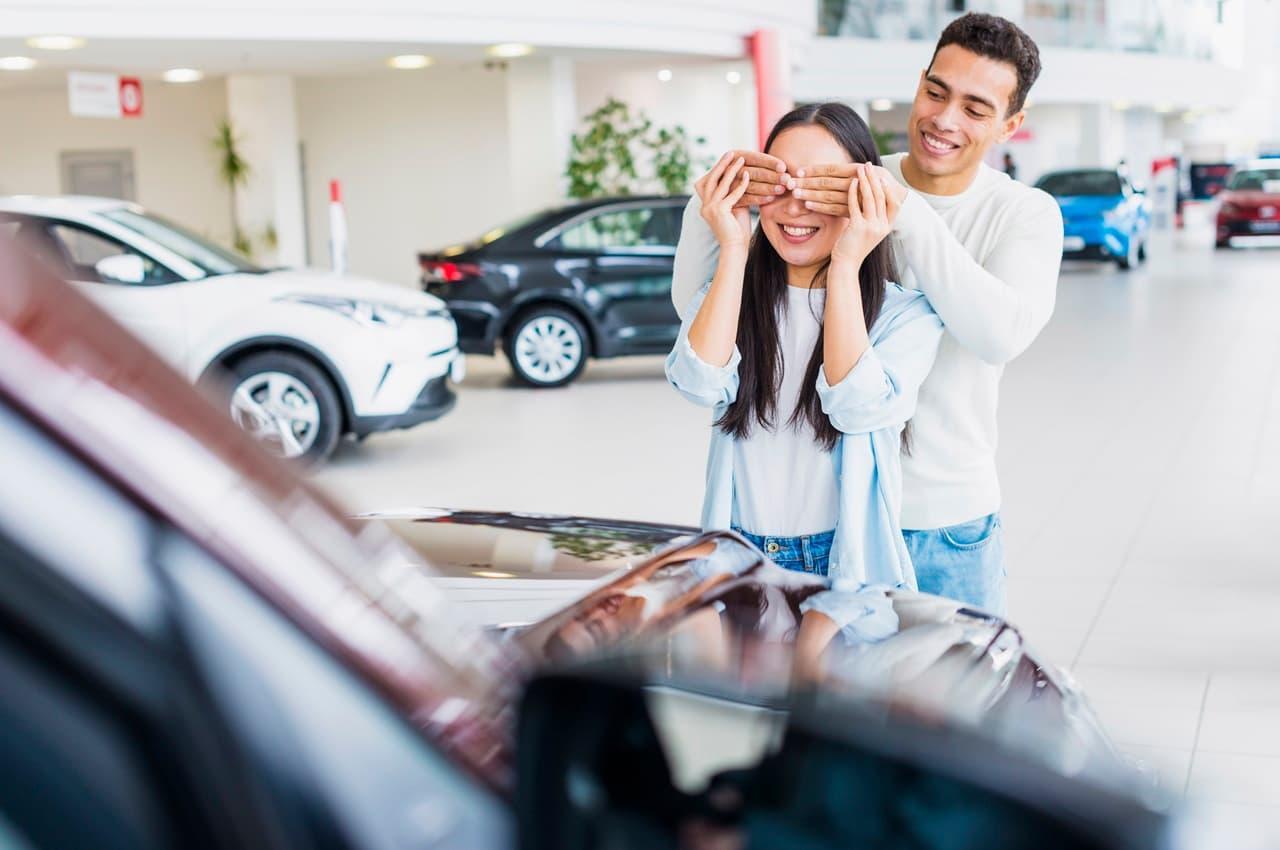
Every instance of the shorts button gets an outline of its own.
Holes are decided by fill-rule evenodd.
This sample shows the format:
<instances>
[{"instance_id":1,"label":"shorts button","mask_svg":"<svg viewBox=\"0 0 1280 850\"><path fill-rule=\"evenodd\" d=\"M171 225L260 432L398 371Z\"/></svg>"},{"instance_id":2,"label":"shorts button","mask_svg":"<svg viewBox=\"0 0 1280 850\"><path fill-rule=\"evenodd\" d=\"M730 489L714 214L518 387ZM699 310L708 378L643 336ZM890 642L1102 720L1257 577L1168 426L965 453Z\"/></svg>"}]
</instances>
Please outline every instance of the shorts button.
<instances>
[{"instance_id":1,"label":"shorts button","mask_svg":"<svg viewBox=\"0 0 1280 850\"><path fill-rule=\"evenodd\" d=\"M768 553L776 553L781 549L778 543L771 541L767 543L765 548Z\"/></svg>"}]
</instances>

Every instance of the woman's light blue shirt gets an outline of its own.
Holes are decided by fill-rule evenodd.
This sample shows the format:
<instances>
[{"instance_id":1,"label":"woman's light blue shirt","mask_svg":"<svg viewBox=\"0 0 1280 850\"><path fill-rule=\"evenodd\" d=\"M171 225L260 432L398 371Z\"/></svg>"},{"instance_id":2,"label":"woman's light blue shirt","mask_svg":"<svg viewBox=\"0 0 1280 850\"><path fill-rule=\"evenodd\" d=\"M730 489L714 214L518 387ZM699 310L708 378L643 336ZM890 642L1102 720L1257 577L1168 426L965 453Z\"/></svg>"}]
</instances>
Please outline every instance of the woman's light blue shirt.
<instances>
[{"instance_id":1,"label":"woman's light blue shirt","mask_svg":"<svg viewBox=\"0 0 1280 850\"><path fill-rule=\"evenodd\" d=\"M843 379L831 387L820 368L817 386L822 408L841 435L834 451L839 496L838 515L828 575L859 585L878 584L916 588L915 575L900 527L901 483L900 439L904 425L914 413L920 385L932 367L944 326L922 292L887 283L884 304L869 334L871 345ZM666 374L673 387L695 404L714 408L713 421L718 421L737 396L741 355L736 345L728 364L718 368L700 359L688 342L688 332L710 287L709 282L691 299L674 348L666 360ZM701 522L704 530L726 529L738 524L734 490L734 438L713 425Z\"/></svg>"}]
</instances>

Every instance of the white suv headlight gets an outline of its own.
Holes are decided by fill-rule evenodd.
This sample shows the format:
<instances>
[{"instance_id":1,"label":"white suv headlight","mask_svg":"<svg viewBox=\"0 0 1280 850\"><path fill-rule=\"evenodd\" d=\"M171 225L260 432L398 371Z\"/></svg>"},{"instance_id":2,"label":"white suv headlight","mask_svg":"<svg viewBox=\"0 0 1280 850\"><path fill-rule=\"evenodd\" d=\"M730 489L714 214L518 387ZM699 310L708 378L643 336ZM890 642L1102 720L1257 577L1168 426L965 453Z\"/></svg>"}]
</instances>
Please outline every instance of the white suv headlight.
<instances>
[{"instance_id":1,"label":"white suv headlight","mask_svg":"<svg viewBox=\"0 0 1280 850\"><path fill-rule=\"evenodd\" d=\"M353 299L331 296L298 294L283 296L275 300L310 305L335 311L366 327L398 327L408 318L422 318L434 316L447 317L449 311L429 306L407 308L399 305L361 299Z\"/></svg>"}]
</instances>

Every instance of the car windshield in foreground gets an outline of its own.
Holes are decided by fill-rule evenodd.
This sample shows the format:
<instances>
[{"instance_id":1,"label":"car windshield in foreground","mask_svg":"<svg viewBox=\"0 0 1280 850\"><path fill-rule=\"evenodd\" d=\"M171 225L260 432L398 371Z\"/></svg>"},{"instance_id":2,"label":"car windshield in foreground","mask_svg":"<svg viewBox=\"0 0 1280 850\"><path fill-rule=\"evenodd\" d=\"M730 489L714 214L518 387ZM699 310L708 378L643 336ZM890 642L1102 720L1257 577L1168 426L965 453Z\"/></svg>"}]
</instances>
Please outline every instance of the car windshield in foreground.
<instances>
[{"instance_id":1,"label":"car windshield in foreground","mask_svg":"<svg viewBox=\"0 0 1280 850\"><path fill-rule=\"evenodd\" d=\"M1037 187L1052 195L1060 197L1089 196L1110 196L1122 194L1120 179L1114 172L1102 171L1076 171L1048 175L1040 180Z\"/></svg>"},{"instance_id":2,"label":"car windshield in foreground","mask_svg":"<svg viewBox=\"0 0 1280 850\"><path fill-rule=\"evenodd\" d=\"M251 274L262 274L269 270L256 265L244 257L159 216L127 207L102 212L104 217L145 237L171 251L199 268L208 276L242 273Z\"/></svg>"},{"instance_id":3,"label":"car windshield in foreground","mask_svg":"<svg viewBox=\"0 0 1280 850\"><path fill-rule=\"evenodd\" d=\"M1231 179L1227 188L1231 190L1256 191L1268 191L1268 184L1280 184L1280 167L1266 169L1252 169L1237 172Z\"/></svg>"}]
</instances>

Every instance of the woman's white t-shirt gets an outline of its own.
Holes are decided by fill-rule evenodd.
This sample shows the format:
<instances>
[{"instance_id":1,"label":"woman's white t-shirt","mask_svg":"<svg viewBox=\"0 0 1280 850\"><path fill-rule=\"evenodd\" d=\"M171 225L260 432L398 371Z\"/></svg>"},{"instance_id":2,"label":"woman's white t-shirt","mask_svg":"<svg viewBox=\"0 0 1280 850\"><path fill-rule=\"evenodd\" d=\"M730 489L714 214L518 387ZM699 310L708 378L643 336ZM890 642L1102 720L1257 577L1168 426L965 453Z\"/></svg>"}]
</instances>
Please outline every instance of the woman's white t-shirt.
<instances>
[{"instance_id":1,"label":"woman's white t-shirt","mask_svg":"<svg viewBox=\"0 0 1280 850\"><path fill-rule=\"evenodd\" d=\"M789 425L821 327L826 290L787 286L785 309L779 317L779 343L782 356L782 371L773 430L766 430L756 422L749 437L735 441L734 490L738 522L745 531L764 536L799 536L834 530L838 516L838 486L833 452L823 449L807 420Z\"/></svg>"}]
</instances>

